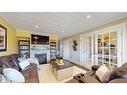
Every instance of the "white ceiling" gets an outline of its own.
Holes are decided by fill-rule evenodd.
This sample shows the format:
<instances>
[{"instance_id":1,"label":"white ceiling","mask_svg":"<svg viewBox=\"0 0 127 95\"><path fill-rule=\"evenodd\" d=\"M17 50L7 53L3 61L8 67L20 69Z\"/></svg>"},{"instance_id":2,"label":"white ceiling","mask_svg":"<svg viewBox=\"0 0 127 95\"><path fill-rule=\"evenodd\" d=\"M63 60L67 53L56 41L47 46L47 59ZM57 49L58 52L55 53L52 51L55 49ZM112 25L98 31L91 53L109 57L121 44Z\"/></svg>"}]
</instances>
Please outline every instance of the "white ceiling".
<instances>
[{"instance_id":1,"label":"white ceiling","mask_svg":"<svg viewBox=\"0 0 127 95\"><path fill-rule=\"evenodd\" d=\"M104 24L120 18L127 16L127 12L25 12L18 12L2 13L1 11L0 16L3 18L10 24L17 29L29 31L33 33L35 33L45 35L49 35L53 34L57 35L61 38L63 38L68 37L77 33L79 33L84 32L88 30ZM92 17L90 19L86 19L86 16L89 15ZM37 28L35 28L35 24L36 25L40 26ZM64 32L64 33L62 32L63 30Z\"/></svg>"}]
</instances>

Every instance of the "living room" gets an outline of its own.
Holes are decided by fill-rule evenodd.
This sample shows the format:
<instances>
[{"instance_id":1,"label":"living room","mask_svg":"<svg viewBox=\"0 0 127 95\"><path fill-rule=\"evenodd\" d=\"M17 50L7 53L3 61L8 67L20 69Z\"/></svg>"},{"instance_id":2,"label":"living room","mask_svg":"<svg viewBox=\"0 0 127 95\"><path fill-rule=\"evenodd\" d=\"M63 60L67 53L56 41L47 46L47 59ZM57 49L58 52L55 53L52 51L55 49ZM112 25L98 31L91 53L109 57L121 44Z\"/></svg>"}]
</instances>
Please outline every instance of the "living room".
<instances>
[{"instance_id":1,"label":"living room","mask_svg":"<svg viewBox=\"0 0 127 95\"><path fill-rule=\"evenodd\" d=\"M127 38L127 0L1 0L0 3L0 91L1 95L9 95L11 94L15 95L19 94L24 95L44 95L42 94L51 95L83 95L103 95L101 94L110 95L126 95L127 81L127 44L126 46Z\"/></svg>"},{"instance_id":2,"label":"living room","mask_svg":"<svg viewBox=\"0 0 127 95\"><path fill-rule=\"evenodd\" d=\"M12 12L2 13L1 11L0 16L0 62L1 82L6 83L67 83L127 83L126 71L127 53L127 49L126 51L127 45L123 43L127 41L127 12L40 12L42 13L35 12L27 13L19 12Z\"/></svg>"}]
</instances>

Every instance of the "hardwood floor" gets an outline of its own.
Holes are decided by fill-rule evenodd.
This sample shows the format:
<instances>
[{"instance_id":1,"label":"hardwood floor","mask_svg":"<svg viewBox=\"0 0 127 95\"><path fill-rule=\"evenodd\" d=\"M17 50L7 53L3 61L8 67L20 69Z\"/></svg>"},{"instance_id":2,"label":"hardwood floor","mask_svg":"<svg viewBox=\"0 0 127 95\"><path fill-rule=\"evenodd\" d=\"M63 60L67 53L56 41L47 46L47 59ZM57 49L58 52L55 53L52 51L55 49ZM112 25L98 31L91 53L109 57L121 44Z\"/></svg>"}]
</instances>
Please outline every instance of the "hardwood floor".
<instances>
[{"instance_id":1,"label":"hardwood floor","mask_svg":"<svg viewBox=\"0 0 127 95\"><path fill-rule=\"evenodd\" d=\"M77 64L69 61L70 60L64 60L70 62L71 63L75 66L76 66L86 71L90 71L91 70L83 66Z\"/></svg>"}]
</instances>

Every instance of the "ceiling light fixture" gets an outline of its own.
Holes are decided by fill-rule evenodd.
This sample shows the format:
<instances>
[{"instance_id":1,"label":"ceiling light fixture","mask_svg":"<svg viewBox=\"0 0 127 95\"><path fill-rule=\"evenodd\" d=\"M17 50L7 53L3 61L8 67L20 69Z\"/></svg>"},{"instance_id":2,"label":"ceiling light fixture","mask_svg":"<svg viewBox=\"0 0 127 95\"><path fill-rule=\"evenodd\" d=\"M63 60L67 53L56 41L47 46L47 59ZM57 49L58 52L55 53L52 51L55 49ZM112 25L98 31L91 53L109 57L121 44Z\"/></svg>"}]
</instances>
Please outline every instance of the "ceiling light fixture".
<instances>
[{"instance_id":1,"label":"ceiling light fixture","mask_svg":"<svg viewBox=\"0 0 127 95\"><path fill-rule=\"evenodd\" d=\"M86 17L87 19L91 19L89 18L92 16L88 15Z\"/></svg>"},{"instance_id":2,"label":"ceiling light fixture","mask_svg":"<svg viewBox=\"0 0 127 95\"><path fill-rule=\"evenodd\" d=\"M35 28L38 28L40 26L36 25L35 24Z\"/></svg>"},{"instance_id":3,"label":"ceiling light fixture","mask_svg":"<svg viewBox=\"0 0 127 95\"><path fill-rule=\"evenodd\" d=\"M62 31L63 33L65 32L63 31Z\"/></svg>"}]
</instances>

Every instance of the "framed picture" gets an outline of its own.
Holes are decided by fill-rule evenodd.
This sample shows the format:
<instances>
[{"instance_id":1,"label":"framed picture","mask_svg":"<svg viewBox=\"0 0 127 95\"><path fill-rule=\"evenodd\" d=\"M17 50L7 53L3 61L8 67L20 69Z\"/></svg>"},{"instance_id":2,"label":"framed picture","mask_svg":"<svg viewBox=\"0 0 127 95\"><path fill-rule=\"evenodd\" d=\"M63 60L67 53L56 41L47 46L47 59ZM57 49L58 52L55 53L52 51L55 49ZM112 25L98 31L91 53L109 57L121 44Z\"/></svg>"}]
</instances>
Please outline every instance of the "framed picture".
<instances>
[{"instance_id":1,"label":"framed picture","mask_svg":"<svg viewBox=\"0 0 127 95\"><path fill-rule=\"evenodd\" d=\"M0 53L2 51L6 51L7 49L7 28L6 28L2 25L0 23Z\"/></svg>"}]
</instances>

